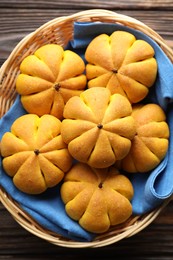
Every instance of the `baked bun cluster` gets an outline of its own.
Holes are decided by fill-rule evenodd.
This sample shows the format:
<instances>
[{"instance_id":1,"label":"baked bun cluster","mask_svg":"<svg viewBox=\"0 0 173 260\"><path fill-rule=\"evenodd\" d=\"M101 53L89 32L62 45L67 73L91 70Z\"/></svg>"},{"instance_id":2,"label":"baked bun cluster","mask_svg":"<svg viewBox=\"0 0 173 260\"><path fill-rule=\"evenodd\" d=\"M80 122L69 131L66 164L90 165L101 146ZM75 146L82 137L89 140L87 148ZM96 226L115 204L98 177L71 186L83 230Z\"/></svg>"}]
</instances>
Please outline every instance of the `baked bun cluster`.
<instances>
[{"instance_id":1,"label":"baked bun cluster","mask_svg":"<svg viewBox=\"0 0 173 260\"><path fill-rule=\"evenodd\" d=\"M63 200L66 205L66 211L69 216L73 219L80 222L79 223L82 227L87 230L95 233L99 233L106 232L110 227L115 225L120 224L125 221L131 216L132 212L132 206L130 202L133 196L133 188L131 183L128 178L118 172L118 170L114 167L110 168L99 169L93 168L86 164L82 163L76 163L71 169L65 176L64 181L61 188L61 195Z\"/></svg>"},{"instance_id":2,"label":"baked bun cluster","mask_svg":"<svg viewBox=\"0 0 173 260\"><path fill-rule=\"evenodd\" d=\"M20 66L21 73L17 76L16 88L21 97L21 101L28 114L17 119L13 124L10 132L5 133L1 142L1 151L3 167L7 174L12 177L17 188L24 192L31 194L39 194L56 185L61 184L60 194L65 206L67 214L89 232L100 233L107 231L109 227L125 222L132 214L131 200L134 192L131 182L127 177L130 172L147 172L155 168L165 156L169 145L169 128L166 122L166 115L160 106L156 104L142 104L142 100L146 97L155 81L157 74L157 62L154 56L154 49L145 41L136 39L132 34L122 31L116 31L110 35L102 34L93 39L89 44L85 52L86 65L80 56L74 52L67 50L56 44L48 44L41 47L23 60ZM121 174L121 169L127 172L127 176Z\"/></svg>"},{"instance_id":3,"label":"baked bun cluster","mask_svg":"<svg viewBox=\"0 0 173 260\"><path fill-rule=\"evenodd\" d=\"M135 121L131 115L132 109L130 102L126 98L119 94L112 95L108 89L101 87L97 87L83 91L80 97L76 96L70 99L67 103L64 110L64 116L65 118L62 123L61 132L64 142L68 144L68 149L71 155L78 161L86 163L91 166L97 168L105 168L110 166L127 155L131 146L131 141L134 137L136 132Z\"/></svg>"},{"instance_id":4,"label":"baked bun cluster","mask_svg":"<svg viewBox=\"0 0 173 260\"><path fill-rule=\"evenodd\" d=\"M60 130L61 128L61 121L52 115L44 115L40 117L34 114L27 114L20 117L11 125L11 131L4 134L1 141L1 155L4 157L3 164L4 169L8 175L12 177L14 183L17 188L26 193L33 194L39 194L43 192L48 188L56 185L64 178L64 173L68 171L72 164L72 158L68 151L67 146L62 139Z\"/></svg>"},{"instance_id":5,"label":"baked bun cluster","mask_svg":"<svg viewBox=\"0 0 173 260\"><path fill-rule=\"evenodd\" d=\"M162 109L158 105L154 104L148 104L144 105L140 104L136 104L133 108L132 116L136 123L136 134L132 141L131 149L126 157L122 161L122 167L125 171L130 172L147 172L156 167L161 161L165 156L168 149L169 128L166 122L166 116Z\"/></svg>"},{"instance_id":6,"label":"baked bun cluster","mask_svg":"<svg viewBox=\"0 0 173 260\"><path fill-rule=\"evenodd\" d=\"M69 50L64 50L60 45L54 44L48 44L37 49L34 54L28 56L21 62L20 69L21 73L17 78L16 84L16 88L17 92L21 95L21 101L24 107L28 113L32 113L41 116L45 114L50 114L55 116L60 119L64 118L63 117L63 110L65 104L69 98L75 95L79 95L81 91L85 89L86 85L86 76L84 75L85 65L81 57L74 52Z\"/></svg>"},{"instance_id":7,"label":"baked bun cluster","mask_svg":"<svg viewBox=\"0 0 173 260\"><path fill-rule=\"evenodd\" d=\"M101 86L108 88L112 94L118 93L127 97L131 103L136 103L140 101L145 98L149 91L149 89L155 81L157 73L157 63L154 57L154 50L150 44L143 40L137 40L133 34L123 31L114 31L110 36L106 34L102 34L93 39L89 45L86 50L85 57L88 63L86 66L86 73L88 81L88 88L94 87Z\"/></svg>"}]
</instances>

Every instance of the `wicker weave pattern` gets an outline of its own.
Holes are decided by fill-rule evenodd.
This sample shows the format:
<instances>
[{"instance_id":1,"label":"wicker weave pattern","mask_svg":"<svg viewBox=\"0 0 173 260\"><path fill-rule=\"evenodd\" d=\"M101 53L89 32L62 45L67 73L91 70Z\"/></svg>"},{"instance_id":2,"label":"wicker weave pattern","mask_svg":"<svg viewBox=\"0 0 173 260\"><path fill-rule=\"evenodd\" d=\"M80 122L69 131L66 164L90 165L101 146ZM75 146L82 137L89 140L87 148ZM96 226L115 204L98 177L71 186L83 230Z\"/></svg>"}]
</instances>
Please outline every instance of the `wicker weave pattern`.
<instances>
[{"instance_id":1,"label":"wicker weave pattern","mask_svg":"<svg viewBox=\"0 0 173 260\"><path fill-rule=\"evenodd\" d=\"M70 16L56 18L45 24L32 33L28 35L17 45L1 68L0 73L0 117L2 117L9 109L13 103L16 97L15 82L17 75L20 73L19 66L22 60L27 56L35 52L39 47L48 43L57 43L64 47L68 42L69 40L73 39L73 25L74 21L87 22L95 22L95 21L111 23L118 23L138 30L149 36L158 43L163 50L173 63L173 53L172 49L168 47L162 38L153 30L141 22L133 18L113 12L105 10L99 10L95 9L92 10L80 12ZM147 226L158 216L161 211L167 204L171 198L168 200L159 208L150 213L143 216L133 217L124 224L113 228L107 232L96 237L94 241L90 242L79 242L68 240L56 234L44 229L22 210L18 204L0 187L0 200L6 208L20 225L33 234L53 244L65 247L81 248L84 247L102 247L116 242L124 238L134 235Z\"/></svg>"}]
</instances>

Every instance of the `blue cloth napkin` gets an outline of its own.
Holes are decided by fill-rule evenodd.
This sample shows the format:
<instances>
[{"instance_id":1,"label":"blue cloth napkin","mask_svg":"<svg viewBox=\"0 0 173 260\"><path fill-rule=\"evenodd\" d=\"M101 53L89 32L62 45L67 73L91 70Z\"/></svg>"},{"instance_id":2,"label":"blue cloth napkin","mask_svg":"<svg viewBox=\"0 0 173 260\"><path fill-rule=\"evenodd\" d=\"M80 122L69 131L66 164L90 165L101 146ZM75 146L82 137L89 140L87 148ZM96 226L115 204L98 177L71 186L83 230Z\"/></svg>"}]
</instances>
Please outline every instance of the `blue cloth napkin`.
<instances>
[{"instance_id":1,"label":"blue cloth napkin","mask_svg":"<svg viewBox=\"0 0 173 260\"><path fill-rule=\"evenodd\" d=\"M133 209L133 214L143 214L153 209L160 204L173 193L173 171L171 168L171 161L170 156L173 152L173 101L173 66L167 57L156 43L151 39L140 32L121 25L96 23L74 23L74 39L68 44L67 48L76 51L84 59L85 50L89 42L96 36L102 33L110 34L116 30L124 30L132 33L139 39L143 39L149 42L155 50L158 64L158 75L155 85L150 92L150 94L147 98L147 102L154 102L160 104L167 114L171 134L170 141L169 150L166 156L159 166L150 173L135 174L129 175L135 190L134 197L132 201ZM0 161L0 184L21 206L29 214L39 223L44 227L65 237L79 241L91 241L95 236L94 234L87 232L80 227L78 223L69 218L65 212L64 206L61 200L59 191L61 184L47 191L40 195L30 195L20 192L13 184L12 180L3 170L2 165L2 161ZM0 121L0 140L5 132L9 131L12 124L18 117L26 113L21 104L20 99L18 95L13 105Z\"/></svg>"}]
</instances>

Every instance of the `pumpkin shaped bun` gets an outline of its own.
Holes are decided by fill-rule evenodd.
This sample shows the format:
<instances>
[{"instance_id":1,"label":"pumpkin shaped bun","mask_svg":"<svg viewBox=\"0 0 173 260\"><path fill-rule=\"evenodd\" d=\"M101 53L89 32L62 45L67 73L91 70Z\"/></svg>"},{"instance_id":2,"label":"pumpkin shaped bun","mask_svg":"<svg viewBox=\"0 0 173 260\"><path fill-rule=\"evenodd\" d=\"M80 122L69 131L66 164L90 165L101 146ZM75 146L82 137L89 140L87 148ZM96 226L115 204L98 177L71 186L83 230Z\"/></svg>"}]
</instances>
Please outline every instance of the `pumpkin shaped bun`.
<instances>
[{"instance_id":1,"label":"pumpkin shaped bun","mask_svg":"<svg viewBox=\"0 0 173 260\"><path fill-rule=\"evenodd\" d=\"M125 170L129 172L146 172L151 170L155 168L161 161L165 156L168 149L169 142L168 137L169 139L169 129L168 125L165 120L166 120L166 116L164 112L160 106L156 104L147 104L145 105L139 104L134 105L132 115L135 120L136 126L136 134L132 141L132 145L129 154L123 159L121 163L121 167Z\"/></svg>"},{"instance_id":2,"label":"pumpkin shaped bun","mask_svg":"<svg viewBox=\"0 0 173 260\"><path fill-rule=\"evenodd\" d=\"M118 160L124 158L128 153L130 149L132 140L136 132L134 120L131 115L132 111L132 107L127 98L119 94L111 95L110 91L103 87L98 87L85 90L80 96L72 97L66 104L64 110L64 120L62 121L61 134L64 142L68 144L68 149L71 155L77 160L84 163L87 163L91 166L97 168L103 168L108 167L113 164Z\"/></svg>"},{"instance_id":3,"label":"pumpkin shaped bun","mask_svg":"<svg viewBox=\"0 0 173 260\"><path fill-rule=\"evenodd\" d=\"M67 145L63 141L60 133L61 121L52 115L46 115L39 117L34 114L27 114L16 119L11 127L11 132L7 132L3 135L1 143L1 154L3 158L2 164L6 173L13 178L14 185L23 192L31 194L38 194L44 192L48 187L52 187L59 183L64 178L64 172L68 171L72 164L72 159L67 149Z\"/></svg>"},{"instance_id":4,"label":"pumpkin shaped bun","mask_svg":"<svg viewBox=\"0 0 173 260\"><path fill-rule=\"evenodd\" d=\"M106 34L102 34L93 39L88 46L86 50L85 57L88 63L86 67L86 73L88 80L88 88L94 87L101 86L108 88L112 94L119 93L127 97L131 103L136 103L142 100L148 93L150 88L155 81L157 72L157 63L154 57L154 50L150 44L143 40L137 40L133 34L123 31L114 31L110 36Z\"/></svg>"},{"instance_id":5,"label":"pumpkin shaped bun","mask_svg":"<svg viewBox=\"0 0 173 260\"><path fill-rule=\"evenodd\" d=\"M83 73L85 69L85 65L83 61L79 55L69 50L64 50L60 45L54 44L48 44L43 46L36 50L34 54L27 56L22 62L20 66L20 70L21 72L17 78L16 84L16 88L17 92L21 95L21 101L24 107L28 113L32 113L41 116L45 114L50 114L55 116L60 119L62 119L64 105L70 97L75 95L79 95L86 85L86 77Z\"/></svg>"},{"instance_id":6,"label":"pumpkin shaped bun","mask_svg":"<svg viewBox=\"0 0 173 260\"><path fill-rule=\"evenodd\" d=\"M110 226L116 225L124 222L131 216L132 212L132 206L130 202L133 196L133 188L131 183L128 178L118 172L115 168L111 168L99 169L92 168L86 164L78 163L72 167L68 173L66 173L63 183L61 187L61 195L62 199L65 204L65 208L68 215L73 219L80 222L79 223L82 227L88 231L96 233L100 233L104 232L108 230Z\"/></svg>"}]
</instances>

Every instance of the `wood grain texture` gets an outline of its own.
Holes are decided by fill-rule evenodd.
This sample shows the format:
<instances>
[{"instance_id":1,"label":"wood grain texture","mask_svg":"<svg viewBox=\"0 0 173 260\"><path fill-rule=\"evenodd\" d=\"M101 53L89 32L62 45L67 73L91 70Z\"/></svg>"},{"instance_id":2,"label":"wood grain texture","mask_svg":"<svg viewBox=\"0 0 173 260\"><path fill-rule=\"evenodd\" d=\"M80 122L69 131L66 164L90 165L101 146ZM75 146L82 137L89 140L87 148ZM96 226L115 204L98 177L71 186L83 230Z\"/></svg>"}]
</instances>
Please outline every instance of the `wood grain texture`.
<instances>
[{"instance_id":1,"label":"wood grain texture","mask_svg":"<svg viewBox=\"0 0 173 260\"><path fill-rule=\"evenodd\" d=\"M76 0L69 1L69 0L60 1L56 1L36 0L38 1L30 0L23 1L21 0L12 0L8 1L8 0L5 1L1 0L0 5L0 7L18 8L22 8L26 7L29 8L50 9L58 8L71 10L72 9L83 9L96 8L117 9L142 9L146 10L149 9L153 9L170 10L170 8L173 8L173 4L172 0L164 0L166 1L158 0L147 0L143 1L139 0L129 1L123 0L119 1L111 0L90 0L86 1Z\"/></svg>"},{"instance_id":2,"label":"wood grain texture","mask_svg":"<svg viewBox=\"0 0 173 260\"><path fill-rule=\"evenodd\" d=\"M105 247L97 249L68 249L50 244L45 241L38 238L29 233L17 224L7 212L1 204L0 209L1 223L0 242L0 259L46 259L97 259L100 255L104 259L117 259L123 257L123 259L131 259L146 260L144 259L161 260L172 259L173 255L173 241L172 237L173 231L173 203L170 204L151 225L133 237L122 240L115 244Z\"/></svg>"},{"instance_id":3,"label":"wood grain texture","mask_svg":"<svg viewBox=\"0 0 173 260\"><path fill-rule=\"evenodd\" d=\"M104 258L101 259L111 259L106 256L113 257L123 257L123 259L160 259L172 259L173 253L173 236L172 238L173 230L173 203L171 203L152 224L136 235L130 238L122 240L115 244L105 247L97 249L69 249L58 247L36 237L29 233L17 224L6 211L3 206L0 206L0 214L1 218L0 231L0 259L6 259L5 257L10 255L18 257L24 257L22 259L45 259L50 259L58 254L61 256L70 257L65 259L86 259L98 257L100 253Z\"/></svg>"},{"instance_id":4,"label":"wood grain texture","mask_svg":"<svg viewBox=\"0 0 173 260\"><path fill-rule=\"evenodd\" d=\"M70 15L79 11L78 9L60 10L62 9L22 9L24 8L19 9L9 8L11 9L5 8L0 8L0 23L1 27L0 32L0 59L6 59L12 50L22 38L42 25L50 20L60 16ZM172 31L173 25L173 11L157 11L151 10L147 11L125 10L113 10L115 11L127 15L131 16L143 22L161 35L165 40L169 46L173 47L173 29Z\"/></svg>"},{"instance_id":5,"label":"wood grain texture","mask_svg":"<svg viewBox=\"0 0 173 260\"><path fill-rule=\"evenodd\" d=\"M7 210L0 203L0 259L83 259L113 259L164 260L173 259L173 203L172 201L152 224L131 238L125 239L115 244L105 247L97 249L69 249L56 246L49 243L31 234L20 226L15 221ZM20 40L29 33L33 31L46 22L54 18L75 13L79 11L94 8L100 8L107 9L134 17L145 23L160 34L165 40L169 46L173 48L173 0L155 0L137 1L97 0L82 1L80 0L65 1L27 0L0 0L0 66L5 61L13 49Z\"/></svg>"}]
</instances>

